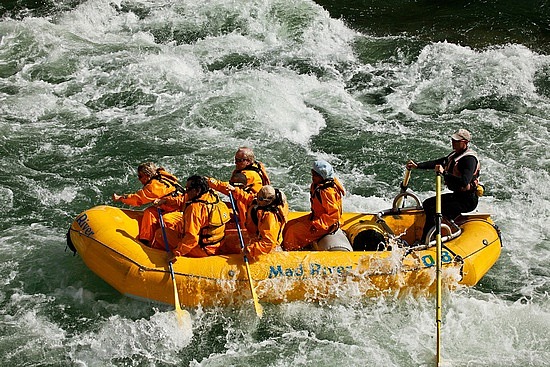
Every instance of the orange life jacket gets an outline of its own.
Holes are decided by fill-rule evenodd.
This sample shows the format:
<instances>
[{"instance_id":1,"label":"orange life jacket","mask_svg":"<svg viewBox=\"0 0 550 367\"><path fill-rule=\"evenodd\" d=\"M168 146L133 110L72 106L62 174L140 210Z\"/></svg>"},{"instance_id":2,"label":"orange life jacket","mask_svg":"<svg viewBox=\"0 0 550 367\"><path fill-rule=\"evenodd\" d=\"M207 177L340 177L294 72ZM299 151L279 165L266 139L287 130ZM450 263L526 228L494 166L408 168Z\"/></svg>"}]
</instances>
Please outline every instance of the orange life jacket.
<instances>
[{"instance_id":1,"label":"orange life jacket","mask_svg":"<svg viewBox=\"0 0 550 367\"><path fill-rule=\"evenodd\" d=\"M335 178L325 180L316 186L312 184L310 188L310 195L311 211L310 219L313 225L320 228L316 229L335 231L340 227L340 219L343 211L342 198L345 194L344 186ZM329 195L334 196L334 207L327 207L328 203L323 203L322 197L321 193L325 191Z\"/></svg>"},{"instance_id":2,"label":"orange life jacket","mask_svg":"<svg viewBox=\"0 0 550 367\"><path fill-rule=\"evenodd\" d=\"M216 244L222 241L225 235L225 225L230 219L230 212L226 204L220 200L219 196L210 189L205 195L203 194L200 198L196 198L187 202L186 202L183 212L190 205L194 203L201 203L207 207L208 219L208 224L200 229L199 240L199 245L203 247Z\"/></svg>"},{"instance_id":3,"label":"orange life jacket","mask_svg":"<svg viewBox=\"0 0 550 367\"><path fill-rule=\"evenodd\" d=\"M247 183L243 189L248 192L257 193L262 186L270 184L270 180L264 165L262 162L256 161L240 170L234 170L233 175L236 173L243 173L247 179Z\"/></svg>"},{"instance_id":4,"label":"orange life jacket","mask_svg":"<svg viewBox=\"0 0 550 367\"><path fill-rule=\"evenodd\" d=\"M268 212L274 213L280 225L280 227L277 235L278 243L280 243L282 239L282 230L287 220L289 210L288 205L280 190L275 189L276 197L272 203L267 206L259 206L257 199L254 199L249 207L248 206L246 228L249 233L257 235L259 234L258 228L258 224L263 216Z\"/></svg>"},{"instance_id":5,"label":"orange life jacket","mask_svg":"<svg viewBox=\"0 0 550 367\"><path fill-rule=\"evenodd\" d=\"M185 194L185 189L180 185L178 179L173 175L162 169L157 169L156 175L152 177L146 184L153 180L157 180L162 183L168 188L172 187L174 189L162 197L171 196L177 196Z\"/></svg>"}]
</instances>

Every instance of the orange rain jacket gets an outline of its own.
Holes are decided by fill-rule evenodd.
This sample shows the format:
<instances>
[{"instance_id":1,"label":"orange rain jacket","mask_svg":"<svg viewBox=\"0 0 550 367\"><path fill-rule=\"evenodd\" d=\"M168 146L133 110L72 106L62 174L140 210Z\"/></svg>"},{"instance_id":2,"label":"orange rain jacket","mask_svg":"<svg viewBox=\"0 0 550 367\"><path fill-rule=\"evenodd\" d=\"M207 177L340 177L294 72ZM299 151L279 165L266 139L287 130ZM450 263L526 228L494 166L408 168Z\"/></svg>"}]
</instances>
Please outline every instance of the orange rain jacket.
<instances>
[{"instance_id":1,"label":"orange rain jacket","mask_svg":"<svg viewBox=\"0 0 550 367\"><path fill-rule=\"evenodd\" d=\"M332 180L328 180L316 186L315 187L312 183L310 187L311 217L311 224L319 231L328 231L332 229L336 229L341 225L340 221L343 210L342 197L346 194L343 186L336 177Z\"/></svg>"},{"instance_id":2,"label":"orange rain jacket","mask_svg":"<svg viewBox=\"0 0 550 367\"><path fill-rule=\"evenodd\" d=\"M298 250L318 240L327 234L333 232L338 229L341 224L341 216L343 211L342 198L345 193L343 185L336 178L332 180L326 180L318 185L311 184L310 191L311 213L305 215L294 219L290 221L286 224L283 236L283 249L287 251Z\"/></svg>"},{"instance_id":3,"label":"orange rain jacket","mask_svg":"<svg viewBox=\"0 0 550 367\"><path fill-rule=\"evenodd\" d=\"M255 162L240 170L236 169L232 172L232 176L236 173L240 173L244 174L247 180L245 191L249 192L256 193L265 185L270 185L270 180L264 165L262 162L256 161Z\"/></svg>"},{"instance_id":4,"label":"orange rain jacket","mask_svg":"<svg viewBox=\"0 0 550 367\"><path fill-rule=\"evenodd\" d=\"M125 195L119 200L124 204L132 206L141 206L152 202L156 199L165 197L171 195L177 191L174 183L178 184L178 179L173 175L163 170L159 170L158 173L160 176L153 177L141 189L134 193ZM144 210L143 218L140 225L139 240L146 240L151 244L155 232L159 225L157 207L151 207ZM177 210L178 206L164 205L160 207L163 212L168 213Z\"/></svg>"},{"instance_id":5,"label":"orange rain jacket","mask_svg":"<svg viewBox=\"0 0 550 367\"><path fill-rule=\"evenodd\" d=\"M255 194L261 189L263 185L267 185L271 183L267 173L265 167L262 162L256 161L255 162L240 170L236 169L232 172L232 176L238 173L244 174L247 180L244 191ZM238 209L239 215L239 220L243 223L245 222L246 214L247 209L245 204L239 201L236 204ZM217 190L223 193L227 195L227 193L223 191Z\"/></svg>"},{"instance_id":6,"label":"orange rain jacket","mask_svg":"<svg viewBox=\"0 0 550 367\"><path fill-rule=\"evenodd\" d=\"M166 197L167 204L181 208L178 212L170 213L163 218L172 222L178 222L175 226L171 228L167 225L166 233L170 248L175 256L200 257L204 257L218 254L221 245L223 241L223 234L225 229L225 225L216 228L217 233L222 233L221 240L214 243L209 243L204 239L203 234L210 227L211 209L211 204L219 200L213 192L210 191L197 198L201 201L187 201L187 196L183 197ZM157 231L155 238L155 248L165 249L165 246L161 231Z\"/></svg>"},{"instance_id":7,"label":"orange rain jacket","mask_svg":"<svg viewBox=\"0 0 550 367\"><path fill-rule=\"evenodd\" d=\"M279 207L277 213L269 210L265 210L260 207L256 207L256 194L249 193L239 188L235 188L233 195L236 202L244 205L246 209L246 213L244 223L249 238L249 242L247 248L249 255L252 260L256 260L259 255L269 253L275 250L282 241L282 232L289 210L286 200L280 209ZM210 178L209 183L210 187L218 191L228 195L229 191L228 187L230 183L220 181ZM255 215L257 220L253 220Z\"/></svg>"}]
</instances>

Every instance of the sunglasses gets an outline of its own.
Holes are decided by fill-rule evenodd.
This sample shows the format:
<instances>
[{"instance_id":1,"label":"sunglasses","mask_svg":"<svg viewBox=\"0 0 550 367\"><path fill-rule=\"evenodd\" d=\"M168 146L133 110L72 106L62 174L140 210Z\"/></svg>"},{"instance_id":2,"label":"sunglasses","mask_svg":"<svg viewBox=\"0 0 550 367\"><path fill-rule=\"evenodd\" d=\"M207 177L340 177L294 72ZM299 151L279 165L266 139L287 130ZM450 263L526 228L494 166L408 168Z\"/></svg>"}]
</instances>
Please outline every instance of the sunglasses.
<instances>
[{"instance_id":1,"label":"sunglasses","mask_svg":"<svg viewBox=\"0 0 550 367\"><path fill-rule=\"evenodd\" d=\"M242 162L248 161L248 159L246 158L235 158L235 162L239 163Z\"/></svg>"}]
</instances>

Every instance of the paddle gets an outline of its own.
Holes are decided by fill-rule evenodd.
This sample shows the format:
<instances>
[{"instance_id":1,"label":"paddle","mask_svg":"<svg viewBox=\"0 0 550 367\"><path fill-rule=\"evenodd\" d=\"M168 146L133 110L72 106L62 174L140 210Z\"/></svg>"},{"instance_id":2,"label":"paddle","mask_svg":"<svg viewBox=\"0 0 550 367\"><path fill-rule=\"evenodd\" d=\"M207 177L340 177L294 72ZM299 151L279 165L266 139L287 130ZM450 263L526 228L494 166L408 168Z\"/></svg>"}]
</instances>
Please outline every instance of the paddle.
<instances>
[{"instance_id":1,"label":"paddle","mask_svg":"<svg viewBox=\"0 0 550 367\"><path fill-rule=\"evenodd\" d=\"M436 353L436 366L440 366L441 332L442 319L441 315L442 303L442 282L441 278L442 268L442 263L441 258L442 248L441 229L442 223L441 200L441 182L442 173L437 172L436 179L436 212L435 216L436 228L436 279L437 283L436 294L436 322L437 330Z\"/></svg>"},{"instance_id":2,"label":"paddle","mask_svg":"<svg viewBox=\"0 0 550 367\"><path fill-rule=\"evenodd\" d=\"M237 230L239 237L240 244L243 255L245 265L250 288L252 295L254 303L256 313L258 318L262 318L263 313L263 309L260 303L256 292L253 284L253 280L251 276L248 258L245 251L245 246L239 222L239 214L231 191L229 191L229 195L230 201L232 208Z\"/></svg>"},{"instance_id":3,"label":"paddle","mask_svg":"<svg viewBox=\"0 0 550 367\"><path fill-rule=\"evenodd\" d=\"M189 315L186 315L187 311L182 310L180 302L176 283L175 276L172 264L172 261L168 261L171 276L173 285L174 296L175 310L179 325L182 326L183 324L183 317ZM170 251L166 234L164 220L163 221L162 210L159 208L157 208L158 215L166 250L169 255Z\"/></svg>"},{"instance_id":4,"label":"paddle","mask_svg":"<svg viewBox=\"0 0 550 367\"><path fill-rule=\"evenodd\" d=\"M404 193L408 188L408 184L410 179L411 171L411 170L407 168L405 172L405 175L403 180L400 186L401 186L401 191L399 192ZM397 202L396 204L396 208L398 208L402 205L404 196L400 196L402 197L399 197Z\"/></svg>"}]
</instances>

